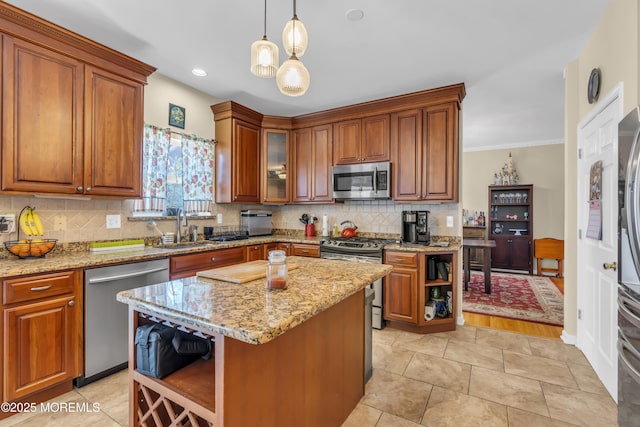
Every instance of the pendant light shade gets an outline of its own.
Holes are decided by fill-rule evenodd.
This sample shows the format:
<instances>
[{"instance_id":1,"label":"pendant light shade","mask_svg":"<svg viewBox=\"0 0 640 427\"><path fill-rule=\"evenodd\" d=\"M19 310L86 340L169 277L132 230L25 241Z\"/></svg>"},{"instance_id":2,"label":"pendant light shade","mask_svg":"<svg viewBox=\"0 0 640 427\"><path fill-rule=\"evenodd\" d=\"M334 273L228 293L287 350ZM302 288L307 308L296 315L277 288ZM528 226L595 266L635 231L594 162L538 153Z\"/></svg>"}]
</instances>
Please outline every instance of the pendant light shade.
<instances>
[{"instance_id":1,"label":"pendant light shade","mask_svg":"<svg viewBox=\"0 0 640 427\"><path fill-rule=\"evenodd\" d=\"M279 65L279 50L277 45L267 39L266 30L266 24L267 2L265 0L264 11L264 34L262 39L254 42L251 47L251 65L250 69L253 74L259 77L266 78L271 78L275 76Z\"/></svg>"},{"instance_id":2,"label":"pendant light shade","mask_svg":"<svg viewBox=\"0 0 640 427\"><path fill-rule=\"evenodd\" d=\"M287 55L291 55L295 52L296 56L299 57L303 56L308 46L308 34L304 25L298 18L294 11L294 17L286 24L282 34L283 40L283 45Z\"/></svg>"},{"instance_id":3,"label":"pendant light shade","mask_svg":"<svg viewBox=\"0 0 640 427\"><path fill-rule=\"evenodd\" d=\"M277 45L267 39L265 34L263 39L253 42L251 48L251 72L258 77L267 78L275 77L278 69L279 59L279 50Z\"/></svg>"},{"instance_id":4,"label":"pendant light shade","mask_svg":"<svg viewBox=\"0 0 640 427\"><path fill-rule=\"evenodd\" d=\"M307 92L310 84L310 74L302 62L294 54L286 61L280 67L277 72L276 79L277 86L282 93L288 96L300 96Z\"/></svg>"}]
</instances>

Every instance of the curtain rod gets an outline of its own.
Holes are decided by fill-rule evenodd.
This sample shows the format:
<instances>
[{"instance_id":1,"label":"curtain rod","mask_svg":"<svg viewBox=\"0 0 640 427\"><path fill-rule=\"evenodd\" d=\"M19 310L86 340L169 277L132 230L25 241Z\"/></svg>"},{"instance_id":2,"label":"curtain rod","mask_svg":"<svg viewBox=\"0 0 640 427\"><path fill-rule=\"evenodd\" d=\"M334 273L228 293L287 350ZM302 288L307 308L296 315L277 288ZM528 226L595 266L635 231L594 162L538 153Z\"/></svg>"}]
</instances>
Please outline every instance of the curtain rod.
<instances>
[{"instance_id":1,"label":"curtain rod","mask_svg":"<svg viewBox=\"0 0 640 427\"><path fill-rule=\"evenodd\" d=\"M194 136L198 137L194 134L186 134L181 132L175 131L170 128L167 128L171 134L177 134L182 136L191 137L189 136ZM217 144L217 140L215 139L211 139L199 138L202 139L205 141L213 143L213 144Z\"/></svg>"}]
</instances>

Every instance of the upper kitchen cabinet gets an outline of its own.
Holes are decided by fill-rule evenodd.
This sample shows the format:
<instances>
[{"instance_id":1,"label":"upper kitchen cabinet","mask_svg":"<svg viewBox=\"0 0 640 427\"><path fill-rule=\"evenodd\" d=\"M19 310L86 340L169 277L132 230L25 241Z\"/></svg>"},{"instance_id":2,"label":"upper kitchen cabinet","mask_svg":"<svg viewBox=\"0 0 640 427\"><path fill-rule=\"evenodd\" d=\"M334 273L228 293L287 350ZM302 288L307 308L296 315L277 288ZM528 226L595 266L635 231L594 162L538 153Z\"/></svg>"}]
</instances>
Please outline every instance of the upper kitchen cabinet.
<instances>
[{"instance_id":1,"label":"upper kitchen cabinet","mask_svg":"<svg viewBox=\"0 0 640 427\"><path fill-rule=\"evenodd\" d=\"M292 183L292 202L303 203L321 203L332 202L332 184L331 179L332 157L332 125L318 125L310 128L298 129L293 132L292 155L292 166L293 170Z\"/></svg>"},{"instance_id":2,"label":"upper kitchen cabinet","mask_svg":"<svg viewBox=\"0 0 640 427\"><path fill-rule=\"evenodd\" d=\"M334 164L349 164L356 163L385 161L389 160L389 114L380 115L358 119L341 121L334 124L333 135L334 133Z\"/></svg>"},{"instance_id":3,"label":"upper kitchen cabinet","mask_svg":"<svg viewBox=\"0 0 640 427\"><path fill-rule=\"evenodd\" d=\"M3 192L95 195L128 198L140 196L143 113L143 87L154 68L61 28L3 2L0 6L0 35L2 39L2 175L1 188Z\"/></svg>"},{"instance_id":4,"label":"upper kitchen cabinet","mask_svg":"<svg viewBox=\"0 0 640 427\"><path fill-rule=\"evenodd\" d=\"M464 85L454 85L448 87L426 92L422 104L415 102L416 108L396 112L391 115L391 156L394 188L393 199L397 201L420 201L457 202L458 198L459 148L459 106L464 94Z\"/></svg>"},{"instance_id":5,"label":"upper kitchen cabinet","mask_svg":"<svg viewBox=\"0 0 640 427\"><path fill-rule=\"evenodd\" d=\"M261 129L262 115L233 101L229 101L211 106L214 116L217 142L216 149L216 203L228 203L232 202L247 203L260 203L261 174L260 155Z\"/></svg>"},{"instance_id":6,"label":"upper kitchen cabinet","mask_svg":"<svg viewBox=\"0 0 640 427\"><path fill-rule=\"evenodd\" d=\"M141 193L141 175L140 170L142 161L141 138L143 131L143 84L123 78L118 75L96 67L85 66L85 123L84 192L93 195L115 195L125 197L139 197Z\"/></svg>"},{"instance_id":7,"label":"upper kitchen cabinet","mask_svg":"<svg viewBox=\"0 0 640 427\"><path fill-rule=\"evenodd\" d=\"M285 118L265 116L262 123L262 203L286 203L290 201L290 187L291 177L290 173L291 167L289 159L289 155L290 151L289 144L291 120Z\"/></svg>"}]
</instances>

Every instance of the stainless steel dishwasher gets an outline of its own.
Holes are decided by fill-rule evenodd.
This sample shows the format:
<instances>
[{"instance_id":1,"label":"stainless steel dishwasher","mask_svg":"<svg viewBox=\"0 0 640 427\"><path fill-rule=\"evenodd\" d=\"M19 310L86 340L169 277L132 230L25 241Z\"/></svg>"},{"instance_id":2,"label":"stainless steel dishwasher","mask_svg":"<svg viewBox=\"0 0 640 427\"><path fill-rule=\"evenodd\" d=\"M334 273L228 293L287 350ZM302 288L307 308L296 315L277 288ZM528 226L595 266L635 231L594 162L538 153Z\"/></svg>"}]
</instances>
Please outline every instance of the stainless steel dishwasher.
<instances>
[{"instance_id":1,"label":"stainless steel dishwasher","mask_svg":"<svg viewBox=\"0 0 640 427\"><path fill-rule=\"evenodd\" d=\"M169 281L169 259L160 259L85 270L84 295L84 304L85 308L84 319L84 376L77 378L75 384L80 387L127 367L128 355L128 305L116 301L116 294L121 291L158 283Z\"/></svg>"}]
</instances>

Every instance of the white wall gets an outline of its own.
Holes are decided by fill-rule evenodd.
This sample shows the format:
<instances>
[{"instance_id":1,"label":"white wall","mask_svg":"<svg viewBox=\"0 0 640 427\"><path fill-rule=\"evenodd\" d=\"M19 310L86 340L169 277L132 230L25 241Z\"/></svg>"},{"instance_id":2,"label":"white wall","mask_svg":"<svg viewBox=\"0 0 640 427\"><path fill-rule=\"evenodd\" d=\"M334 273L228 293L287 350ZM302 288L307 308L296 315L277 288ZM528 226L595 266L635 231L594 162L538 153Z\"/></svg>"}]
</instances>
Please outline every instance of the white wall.
<instances>
[{"instance_id":1,"label":"white wall","mask_svg":"<svg viewBox=\"0 0 640 427\"><path fill-rule=\"evenodd\" d=\"M565 317L564 332L570 335L577 334L577 232L578 226L577 199L577 125L585 118L595 105L589 104L586 98L588 78L592 68L600 68L602 81L600 93L601 98L605 97L619 82L623 82L624 117L639 102L639 41L638 26L640 9L638 0L612 0L610 4L578 58L565 67L565 188L567 196L565 204Z\"/></svg>"}]
</instances>

